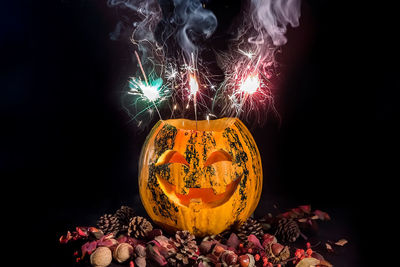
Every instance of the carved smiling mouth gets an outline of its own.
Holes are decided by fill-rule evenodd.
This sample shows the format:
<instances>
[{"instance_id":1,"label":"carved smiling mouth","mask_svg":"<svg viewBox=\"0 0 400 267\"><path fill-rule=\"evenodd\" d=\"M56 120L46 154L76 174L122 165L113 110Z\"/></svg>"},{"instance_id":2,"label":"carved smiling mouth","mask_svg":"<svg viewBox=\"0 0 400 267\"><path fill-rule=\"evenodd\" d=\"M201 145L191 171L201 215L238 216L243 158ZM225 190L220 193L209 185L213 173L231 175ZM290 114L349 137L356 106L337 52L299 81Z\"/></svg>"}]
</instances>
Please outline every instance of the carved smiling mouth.
<instances>
[{"instance_id":1,"label":"carved smiling mouth","mask_svg":"<svg viewBox=\"0 0 400 267\"><path fill-rule=\"evenodd\" d=\"M238 186L243 175L239 177L234 181L227 185L224 193L215 194L212 188L189 188L189 192L186 194L181 194L176 191L176 186L170 183L157 174L156 176L161 189L168 197L176 203L188 207L192 203L198 203L205 206L210 207L214 207L219 206L223 204L229 200L236 190Z\"/></svg>"}]
</instances>

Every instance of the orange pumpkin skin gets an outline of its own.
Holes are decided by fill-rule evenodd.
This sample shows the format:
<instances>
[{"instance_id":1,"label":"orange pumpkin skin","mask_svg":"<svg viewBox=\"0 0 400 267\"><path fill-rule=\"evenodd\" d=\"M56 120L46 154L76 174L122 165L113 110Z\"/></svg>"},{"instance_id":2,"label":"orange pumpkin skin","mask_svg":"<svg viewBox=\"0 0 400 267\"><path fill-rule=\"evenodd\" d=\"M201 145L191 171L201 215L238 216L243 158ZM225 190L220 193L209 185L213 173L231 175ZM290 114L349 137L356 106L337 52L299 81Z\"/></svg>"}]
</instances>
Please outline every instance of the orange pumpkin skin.
<instances>
[{"instance_id":1,"label":"orange pumpkin skin","mask_svg":"<svg viewBox=\"0 0 400 267\"><path fill-rule=\"evenodd\" d=\"M218 120L197 122L184 119L178 119L159 121L150 132L142 148L139 164L139 189L142 202L148 214L153 221L167 230L188 230L197 236L217 234L234 225L238 225L245 221L254 211L260 199L262 188L262 167L260 155L254 139L243 123L238 118L223 118Z\"/></svg>"}]
</instances>

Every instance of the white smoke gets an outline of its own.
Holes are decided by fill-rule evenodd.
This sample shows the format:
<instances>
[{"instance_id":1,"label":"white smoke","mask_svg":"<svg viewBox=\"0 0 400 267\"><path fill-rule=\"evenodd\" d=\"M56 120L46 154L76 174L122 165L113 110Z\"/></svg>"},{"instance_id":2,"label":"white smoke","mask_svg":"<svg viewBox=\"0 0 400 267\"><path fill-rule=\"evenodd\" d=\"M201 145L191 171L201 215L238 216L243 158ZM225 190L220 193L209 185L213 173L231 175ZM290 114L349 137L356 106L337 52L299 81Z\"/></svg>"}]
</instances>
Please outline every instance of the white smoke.
<instances>
[{"instance_id":1,"label":"white smoke","mask_svg":"<svg viewBox=\"0 0 400 267\"><path fill-rule=\"evenodd\" d=\"M114 40L118 39L124 29L133 30L132 35L132 39L139 41L144 40L151 41L155 41L153 33L155 27L161 18L161 10L157 1L158 0L108 0L108 5L111 7L118 7L122 9L127 9L131 11L134 16L138 21L134 22L130 25L125 25L131 22L131 18L126 19L126 21L119 21L116 26L115 31L109 36Z\"/></svg>"},{"instance_id":2,"label":"white smoke","mask_svg":"<svg viewBox=\"0 0 400 267\"><path fill-rule=\"evenodd\" d=\"M250 0L250 13L253 25L257 33L256 35L249 38L248 41L255 44L264 44L269 36L275 46L279 46L284 45L287 41L285 34L287 30L287 25L289 24L293 27L297 27L299 23L301 0Z\"/></svg>"},{"instance_id":3,"label":"white smoke","mask_svg":"<svg viewBox=\"0 0 400 267\"><path fill-rule=\"evenodd\" d=\"M217 26L217 19L213 13L213 12L204 8L199 0L173 0L174 5L175 7L173 19L173 23L176 23L178 26L178 30L176 38L181 48L189 55L198 51L198 46L194 43L194 39L197 37L205 39L210 37L215 30Z\"/></svg>"}]
</instances>

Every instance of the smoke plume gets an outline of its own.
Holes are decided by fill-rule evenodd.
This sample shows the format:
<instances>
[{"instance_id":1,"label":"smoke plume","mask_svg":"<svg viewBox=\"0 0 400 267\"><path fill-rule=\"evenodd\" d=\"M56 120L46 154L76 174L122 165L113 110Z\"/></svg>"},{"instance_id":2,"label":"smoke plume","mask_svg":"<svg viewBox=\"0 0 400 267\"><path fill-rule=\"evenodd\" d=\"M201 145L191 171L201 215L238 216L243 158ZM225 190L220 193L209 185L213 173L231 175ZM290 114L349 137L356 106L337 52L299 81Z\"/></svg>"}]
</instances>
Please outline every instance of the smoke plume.
<instances>
[{"instance_id":1,"label":"smoke plume","mask_svg":"<svg viewBox=\"0 0 400 267\"><path fill-rule=\"evenodd\" d=\"M210 11L204 8L199 0L173 0L174 5L175 9L174 11L174 15L171 22L177 25L177 34L176 36L178 43L183 51L188 55L192 54L197 52L198 48L195 41L206 39L210 37L215 30L217 26L217 20L214 14Z\"/></svg>"},{"instance_id":2,"label":"smoke plume","mask_svg":"<svg viewBox=\"0 0 400 267\"><path fill-rule=\"evenodd\" d=\"M285 35L288 23L293 27L295 27L299 25L300 10L301 2L300 0L250 0L250 13L253 26L257 33L256 35L249 38L248 41L251 43L260 44L264 44L269 36L275 46L281 46L287 42Z\"/></svg>"}]
</instances>

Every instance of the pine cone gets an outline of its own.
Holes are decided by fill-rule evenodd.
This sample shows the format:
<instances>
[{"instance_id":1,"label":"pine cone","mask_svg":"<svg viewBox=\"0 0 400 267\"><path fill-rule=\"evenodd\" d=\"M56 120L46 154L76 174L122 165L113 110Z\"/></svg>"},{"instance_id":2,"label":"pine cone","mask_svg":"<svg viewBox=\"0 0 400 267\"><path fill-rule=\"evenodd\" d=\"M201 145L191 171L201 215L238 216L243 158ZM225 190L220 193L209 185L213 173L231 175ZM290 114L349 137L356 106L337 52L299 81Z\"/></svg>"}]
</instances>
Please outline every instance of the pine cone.
<instances>
[{"instance_id":1,"label":"pine cone","mask_svg":"<svg viewBox=\"0 0 400 267\"><path fill-rule=\"evenodd\" d=\"M264 234L262 227L262 226L257 220L252 218L248 218L247 221L242 224L238 230L238 236L242 241L246 241L249 235L255 235L258 239L262 239L262 238Z\"/></svg>"},{"instance_id":2,"label":"pine cone","mask_svg":"<svg viewBox=\"0 0 400 267\"><path fill-rule=\"evenodd\" d=\"M119 221L121 226L121 230L126 232L128 229L129 224L134 216L135 212L134 211L131 207L127 206L121 206L116 212L114 216L116 216L117 217Z\"/></svg>"},{"instance_id":3,"label":"pine cone","mask_svg":"<svg viewBox=\"0 0 400 267\"><path fill-rule=\"evenodd\" d=\"M149 232L153 230L153 226L152 225L149 221L144 218L140 216L134 216L128 226L128 235L132 237L140 239L141 238L145 238Z\"/></svg>"},{"instance_id":4,"label":"pine cone","mask_svg":"<svg viewBox=\"0 0 400 267\"><path fill-rule=\"evenodd\" d=\"M277 223L275 235L281 242L295 242L300 235L300 230L298 225L297 222L292 219L282 218Z\"/></svg>"},{"instance_id":5,"label":"pine cone","mask_svg":"<svg viewBox=\"0 0 400 267\"><path fill-rule=\"evenodd\" d=\"M106 235L111 233L115 235L121 230L120 223L118 219L118 218L111 214L105 214L99 218L97 224L98 228Z\"/></svg>"},{"instance_id":6,"label":"pine cone","mask_svg":"<svg viewBox=\"0 0 400 267\"><path fill-rule=\"evenodd\" d=\"M176 253L171 255L168 259L169 266L185 266L189 264L193 265L199 255L197 255L198 247L196 243L195 236L188 231L177 231L174 239L170 239L170 244L174 246L176 250Z\"/></svg>"}]
</instances>

